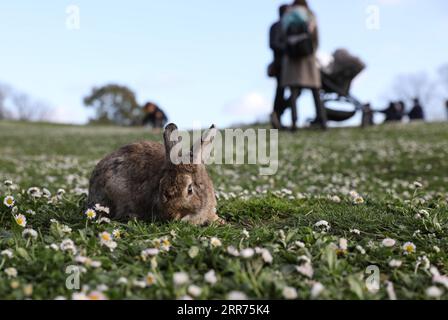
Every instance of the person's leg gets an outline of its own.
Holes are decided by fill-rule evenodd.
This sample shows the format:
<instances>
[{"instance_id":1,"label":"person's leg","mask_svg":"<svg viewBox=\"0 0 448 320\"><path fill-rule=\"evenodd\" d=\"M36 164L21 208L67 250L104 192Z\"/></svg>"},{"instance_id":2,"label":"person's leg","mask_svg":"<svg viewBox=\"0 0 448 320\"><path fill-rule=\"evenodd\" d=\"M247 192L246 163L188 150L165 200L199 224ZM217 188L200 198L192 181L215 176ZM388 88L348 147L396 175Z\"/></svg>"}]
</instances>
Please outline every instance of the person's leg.
<instances>
[{"instance_id":1,"label":"person's leg","mask_svg":"<svg viewBox=\"0 0 448 320\"><path fill-rule=\"evenodd\" d=\"M321 101L319 89L315 88L313 89L312 90L313 98L315 103L316 113L316 122L321 124L322 129L326 129L327 127L327 122L328 120L326 111Z\"/></svg>"},{"instance_id":2,"label":"person's leg","mask_svg":"<svg viewBox=\"0 0 448 320\"><path fill-rule=\"evenodd\" d=\"M291 87L290 89L291 93L290 102L291 109L292 123L292 130L296 130L297 128L297 122L298 118L297 111L297 100L299 97L301 93L301 88L297 87Z\"/></svg>"},{"instance_id":3,"label":"person's leg","mask_svg":"<svg viewBox=\"0 0 448 320\"><path fill-rule=\"evenodd\" d=\"M281 81L280 75L278 75L277 78L277 87L275 95L274 105L273 112L271 115L271 120L272 126L276 129L281 129L282 125L281 124L281 118L284 101L284 89L281 85L280 81Z\"/></svg>"}]
</instances>

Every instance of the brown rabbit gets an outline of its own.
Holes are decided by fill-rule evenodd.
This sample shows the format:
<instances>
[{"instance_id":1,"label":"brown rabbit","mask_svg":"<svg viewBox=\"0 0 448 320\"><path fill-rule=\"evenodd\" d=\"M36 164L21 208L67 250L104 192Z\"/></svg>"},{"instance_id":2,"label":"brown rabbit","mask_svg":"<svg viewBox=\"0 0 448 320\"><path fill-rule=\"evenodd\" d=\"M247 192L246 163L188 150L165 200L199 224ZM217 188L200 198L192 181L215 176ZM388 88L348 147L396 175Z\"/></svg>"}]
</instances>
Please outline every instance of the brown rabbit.
<instances>
[{"instance_id":1,"label":"brown rabbit","mask_svg":"<svg viewBox=\"0 0 448 320\"><path fill-rule=\"evenodd\" d=\"M181 220L198 225L214 222L224 223L216 213L216 201L213 184L207 172L202 158L187 164L174 164L170 157L173 147L182 142L180 138L171 139L177 134L177 126L173 124L168 124L164 132L164 145L154 142L139 142L125 146L106 157L98 163L91 176L89 190L88 205L92 208L97 204L109 207L111 217L117 219L123 219L135 217L144 219ZM194 147L194 151L198 146L200 151L211 146L216 130L213 125ZM189 159L194 160L192 147Z\"/></svg>"}]
</instances>

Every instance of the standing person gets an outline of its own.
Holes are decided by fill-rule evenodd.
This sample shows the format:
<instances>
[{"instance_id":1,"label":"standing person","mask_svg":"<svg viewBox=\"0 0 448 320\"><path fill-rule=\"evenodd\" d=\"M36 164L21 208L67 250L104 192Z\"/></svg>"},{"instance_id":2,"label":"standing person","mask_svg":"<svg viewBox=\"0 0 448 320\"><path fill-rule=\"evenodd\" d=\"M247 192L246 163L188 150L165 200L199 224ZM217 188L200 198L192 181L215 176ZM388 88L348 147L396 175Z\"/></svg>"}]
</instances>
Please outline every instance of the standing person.
<instances>
[{"instance_id":1,"label":"standing person","mask_svg":"<svg viewBox=\"0 0 448 320\"><path fill-rule=\"evenodd\" d=\"M417 98L416 98L413 100L414 104L413 108L411 110L408 115L410 120L412 121L415 120L424 120L424 112L419 99Z\"/></svg>"},{"instance_id":2,"label":"standing person","mask_svg":"<svg viewBox=\"0 0 448 320\"><path fill-rule=\"evenodd\" d=\"M289 7L282 20L283 32L286 44L286 54L283 56L281 82L283 87L289 87L291 91L292 123L292 130L296 130L297 114L297 101L303 89L310 89L313 95L316 111L316 119L314 122L320 125L322 129L327 129L327 115L321 101L319 91L321 87L321 81L320 72L317 66L316 52L318 47L318 29L316 17L310 9L306 0L295 0L293 4Z\"/></svg>"},{"instance_id":3,"label":"standing person","mask_svg":"<svg viewBox=\"0 0 448 320\"><path fill-rule=\"evenodd\" d=\"M282 129L281 121L281 117L285 109L286 102L284 96L285 92L285 88L281 86L282 62L283 57L284 53L284 43L282 40L282 25L281 20L283 17L289 6L287 5L282 5L279 9L279 20L271 26L269 34L269 41L271 50L273 51L274 59L273 63L270 66L270 75L276 78L277 83L277 87L275 95L274 106L273 111L271 115L271 123L274 129Z\"/></svg>"}]
</instances>

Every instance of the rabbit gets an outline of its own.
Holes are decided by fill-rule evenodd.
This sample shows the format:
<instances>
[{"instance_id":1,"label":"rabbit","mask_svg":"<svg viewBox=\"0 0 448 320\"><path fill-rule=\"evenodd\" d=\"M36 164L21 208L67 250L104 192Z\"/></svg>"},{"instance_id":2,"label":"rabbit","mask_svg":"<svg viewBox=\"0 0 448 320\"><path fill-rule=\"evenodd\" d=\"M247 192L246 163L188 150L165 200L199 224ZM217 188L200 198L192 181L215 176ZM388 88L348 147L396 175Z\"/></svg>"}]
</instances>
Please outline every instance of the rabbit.
<instances>
[{"instance_id":1,"label":"rabbit","mask_svg":"<svg viewBox=\"0 0 448 320\"><path fill-rule=\"evenodd\" d=\"M178 127L172 123L167 125L163 133L164 145L150 141L134 143L123 147L109 155L99 162L91 175L89 188L88 205L91 209L97 204L108 207L112 219L123 219L136 218L150 220L181 220L197 225L209 224L213 222L224 224L224 220L218 217L216 210L217 204L213 184L207 172L204 159L195 158L193 148L199 147L200 151L211 147L216 131L214 124L192 148L189 156L192 161L187 164L174 164L170 156L172 149L182 140L178 138L172 141L173 133L177 134Z\"/></svg>"}]
</instances>

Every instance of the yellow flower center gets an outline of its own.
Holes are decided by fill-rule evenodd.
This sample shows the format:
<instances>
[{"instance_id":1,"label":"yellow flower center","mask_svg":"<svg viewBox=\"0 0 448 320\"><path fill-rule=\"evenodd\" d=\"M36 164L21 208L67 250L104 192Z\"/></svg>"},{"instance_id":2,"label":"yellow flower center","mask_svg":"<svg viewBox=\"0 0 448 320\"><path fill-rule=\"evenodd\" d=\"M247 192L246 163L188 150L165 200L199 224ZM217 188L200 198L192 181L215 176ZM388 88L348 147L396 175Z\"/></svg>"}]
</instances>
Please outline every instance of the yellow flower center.
<instances>
[{"instance_id":1,"label":"yellow flower center","mask_svg":"<svg viewBox=\"0 0 448 320\"><path fill-rule=\"evenodd\" d=\"M154 284L155 280L153 276L152 275L148 275L146 278L146 281L148 285L150 285Z\"/></svg>"},{"instance_id":2,"label":"yellow flower center","mask_svg":"<svg viewBox=\"0 0 448 320\"><path fill-rule=\"evenodd\" d=\"M9 197L6 201L8 205L12 205L13 204L13 200L10 198Z\"/></svg>"},{"instance_id":3,"label":"yellow flower center","mask_svg":"<svg viewBox=\"0 0 448 320\"><path fill-rule=\"evenodd\" d=\"M102 237L102 240L106 241L110 241L111 239L110 235L106 233L103 233L101 237Z\"/></svg>"},{"instance_id":4,"label":"yellow flower center","mask_svg":"<svg viewBox=\"0 0 448 320\"><path fill-rule=\"evenodd\" d=\"M90 300L100 300L100 296L97 294L90 294L89 297Z\"/></svg>"}]
</instances>

